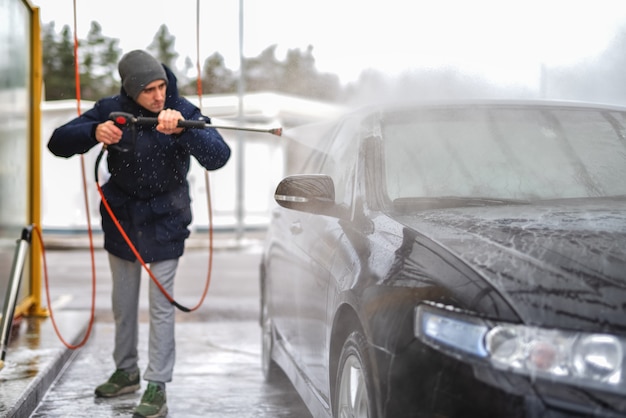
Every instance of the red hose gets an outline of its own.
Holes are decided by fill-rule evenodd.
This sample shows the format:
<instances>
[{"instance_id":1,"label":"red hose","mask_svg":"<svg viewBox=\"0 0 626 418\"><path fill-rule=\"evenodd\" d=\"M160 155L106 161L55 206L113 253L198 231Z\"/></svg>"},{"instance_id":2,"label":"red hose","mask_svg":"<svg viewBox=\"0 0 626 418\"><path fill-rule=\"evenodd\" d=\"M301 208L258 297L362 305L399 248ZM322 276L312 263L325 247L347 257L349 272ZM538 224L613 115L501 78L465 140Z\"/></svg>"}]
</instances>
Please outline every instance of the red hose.
<instances>
[{"instance_id":1,"label":"red hose","mask_svg":"<svg viewBox=\"0 0 626 418\"><path fill-rule=\"evenodd\" d=\"M49 282L46 258L44 241L43 240L41 228L35 224L34 229L38 238L42 256L45 282L45 290L49 313L55 332L62 343L69 349L76 349L85 345L88 340L92 330L95 316L95 264L92 259L92 300L90 318L87 330L81 342L75 345L67 342L62 336L57 326L52 307L51 302L49 288ZM92 256L93 258L93 250L92 252Z\"/></svg>"}]
</instances>

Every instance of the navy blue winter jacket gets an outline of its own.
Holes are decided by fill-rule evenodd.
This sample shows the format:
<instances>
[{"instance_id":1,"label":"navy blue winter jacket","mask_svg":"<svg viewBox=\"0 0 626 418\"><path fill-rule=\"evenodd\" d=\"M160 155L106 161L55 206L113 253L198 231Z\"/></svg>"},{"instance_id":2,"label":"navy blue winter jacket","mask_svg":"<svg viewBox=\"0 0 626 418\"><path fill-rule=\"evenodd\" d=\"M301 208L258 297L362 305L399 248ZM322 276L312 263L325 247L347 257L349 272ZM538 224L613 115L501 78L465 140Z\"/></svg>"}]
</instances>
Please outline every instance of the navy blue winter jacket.
<instances>
[{"instance_id":1,"label":"navy blue winter jacket","mask_svg":"<svg viewBox=\"0 0 626 418\"><path fill-rule=\"evenodd\" d=\"M107 160L110 178L102 188L106 199L120 223L145 262L161 261L180 257L184 251L184 241L190 234L188 227L192 220L187 176L192 155L206 170L214 170L223 166L230 158L230 149L216 129L187 129L177 136L166 135L156 131L155 126L136 126L134 134L130 128L125 128L120 145L131 150L124 152L110 148L107 152ZM95 130L97 125L109 119L110 113L116 111L126 112L135 116L152 117L158 116L139 105L122 89L119 95L99 100L92 108L54 131L48 143L49 150L57 156L66 157L84 153L99 144L95 138ZM210 124L210 119L202 115L199 109L185 98L179 96L174 74L164 65L168 78L165 107L178 110L186 120L203 120ZM101 203L102 226L105 239L105 250L130 262L136 259Z\"/></svg>"}]
</instances>

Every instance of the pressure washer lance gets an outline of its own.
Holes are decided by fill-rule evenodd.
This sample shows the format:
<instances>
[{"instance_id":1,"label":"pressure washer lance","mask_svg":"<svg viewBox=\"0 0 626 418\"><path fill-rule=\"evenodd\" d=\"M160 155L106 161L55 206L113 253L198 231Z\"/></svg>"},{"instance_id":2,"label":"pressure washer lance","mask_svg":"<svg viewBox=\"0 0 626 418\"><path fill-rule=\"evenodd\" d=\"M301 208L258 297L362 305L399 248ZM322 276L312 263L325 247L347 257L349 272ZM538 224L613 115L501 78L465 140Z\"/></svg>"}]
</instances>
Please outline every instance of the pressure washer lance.
<instances>
[{"instance_id":1,"label":"pressure washer lance","mask_svg":"<svg viewBox=\"0 0 626 418\"><path fill-rule=\"evenodd\" d=\"M203 129L207 128L225 129L254 132L269 133L278 136L282 136L282 128L277 128L267 129L231 126L225 125L215 125L209 124L202 120L180 120L177 127ZM124 127L138 125L154 125L158 124L158 119L153 117L136 117L131 114L123 112L113 112L109 114L109 119L115 122L119 126Z\"/></svg>"}]
</instances>

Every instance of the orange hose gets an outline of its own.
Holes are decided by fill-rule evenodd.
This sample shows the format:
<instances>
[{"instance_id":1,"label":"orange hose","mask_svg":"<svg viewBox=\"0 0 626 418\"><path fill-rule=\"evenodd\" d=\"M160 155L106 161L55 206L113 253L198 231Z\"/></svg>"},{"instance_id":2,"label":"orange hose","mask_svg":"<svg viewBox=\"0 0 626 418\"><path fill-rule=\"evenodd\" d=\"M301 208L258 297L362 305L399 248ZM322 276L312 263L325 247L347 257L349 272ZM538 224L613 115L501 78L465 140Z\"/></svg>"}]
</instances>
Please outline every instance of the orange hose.
<instances>
[{"instance_id":1,"label":"orange hose","mask_svg":"<svg viewBox=\"0 0 626 418\"><path fill-rule=\"evenodd\" d=\"M207 293L210 285L212 272L213 256L213 228L212 205L209 176L207 169L204 173L205 186L207 197L207 202L209 241L208 267L204 295ZM196 81L199 108L202 112L202 93L202 72L200 58L200 0L196 0L196 56L197 78L197 83ZM203 297L200 302L192 309L196 309L203 303L204 297Z\"/></svg>"},{"instance_id":2,"label":"orange hose","mask_svg":"<svg viewBox=\"0 0 626 418\"><path fill-rule=\"evenodd\" d=\"M56 323L51 303L49 287L49 281L44 243L40 226L35 225L34 228L37 236L41 251L43 264L45 283L45 290L49 313L54 330L62 343L69 349L76 349L85 345L88 340L92 330L95 316L95 270L92 269L93 276L92 289L92 301L90 317L87 330L81 341L75 345L67 342L62 336Z\"/></svg>"},{"instance_id":3,"label":"orange hose","mask_svg":"<svg viewBox=\"0 0 626 418\"><path fill-rule=\"evenodd\" d=\"M88 328L86 333L81 342L77 346L67 342L62 336L55 321L54 314L50 299L49 282L45 252L45 247L42 235L41 228L35 225L35 229L40 245L43 263L46 295L49 313L55 331L61 342L67 347L71 349L75 349L83 346L87 341L90 335L93 325L95 316L95 294L96 286L95 259L89 207L86 190L87 191L84 158L81 154L81 168L83 177L84 199L86 211L88 219L88 232L90 245L92 273L92 303ZM78 50L79 42L77 37L76 0L73 0L73 7L74 39L74 46L75 84L76 90L77 112L80 117L81 112L81 102L80 77L78 57Z\"/></svg>"}]
</instances>

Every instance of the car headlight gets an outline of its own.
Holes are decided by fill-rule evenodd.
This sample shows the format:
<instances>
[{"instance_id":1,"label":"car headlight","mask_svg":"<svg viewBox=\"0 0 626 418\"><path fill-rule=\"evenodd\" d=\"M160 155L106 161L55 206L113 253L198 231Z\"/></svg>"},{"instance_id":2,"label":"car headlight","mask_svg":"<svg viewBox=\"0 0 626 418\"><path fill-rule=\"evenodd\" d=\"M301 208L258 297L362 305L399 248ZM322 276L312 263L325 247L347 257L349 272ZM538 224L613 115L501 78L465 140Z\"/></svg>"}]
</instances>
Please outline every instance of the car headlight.
<instances>
[{"instance_id":1,"label":"car headlight","mask_svg":"<svg viewBox=\"0 0 626 418\"><path fill-rule=\"evenodd\" d=\"M582 333L547 329L521 325L488 321L442 305L421 305L416 308L415 321L415 335L433 348L463 360L480 359L488 362L495 368L502 370L574 385L605 390L624 392L626 386L624 375L626 340L610 334Z\"/></svg>"}]
</instances>

